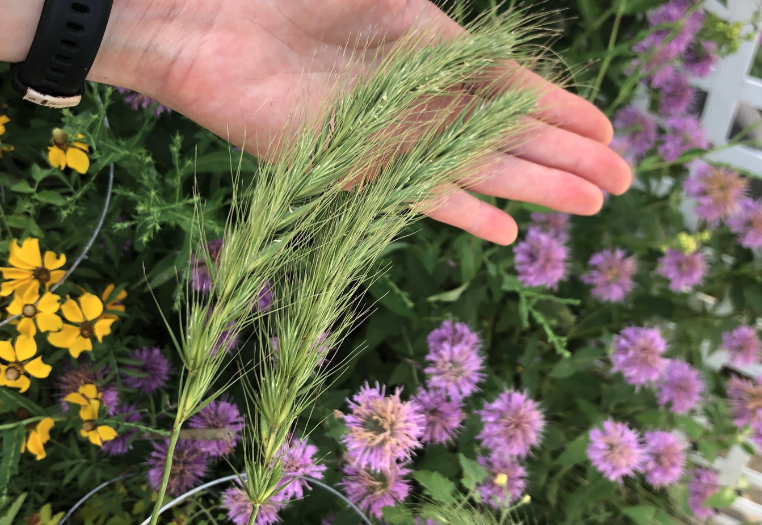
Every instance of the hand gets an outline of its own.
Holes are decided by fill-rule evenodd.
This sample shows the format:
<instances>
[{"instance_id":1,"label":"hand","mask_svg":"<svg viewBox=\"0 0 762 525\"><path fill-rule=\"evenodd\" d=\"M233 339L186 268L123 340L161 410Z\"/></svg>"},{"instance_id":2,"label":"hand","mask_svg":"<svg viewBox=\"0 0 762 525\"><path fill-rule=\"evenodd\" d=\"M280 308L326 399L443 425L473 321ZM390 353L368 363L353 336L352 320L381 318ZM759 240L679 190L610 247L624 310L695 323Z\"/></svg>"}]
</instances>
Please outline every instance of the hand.
<instances>
[{"instance_id":1,"label":"hand","mask_svg":"<svg viewBox=\"0 0 762 525\"><path fill-rule=\"evenodd\" d=\"M116 0L105 39L89 78L142 92L190 118L224 138L240 145L246 136L246 149L269 159L278 153L267 148L273 137L283 132L290 112L297 107L306 82L313 96L319 97L333 67L345 63L344 45L362 35L373 45L388 50L407 30L416 29L450 38L464 31L428 0ZM590 103L525 71L513 71L506 82L543 87L536 120L531 120L528 140L512 152L496 153L497 159L470 189L478 193L539 204L564 212L585 215L597 213L603 203L602 190L621 195L632 180L629 166L606 146L614 135L608 119ZM501 245L514 242L518 226L510 216L459 188L446 197L446 205L435 208L429 216ZM383 44L374 35L386 35Z\"/></svg>"}]
</instances>

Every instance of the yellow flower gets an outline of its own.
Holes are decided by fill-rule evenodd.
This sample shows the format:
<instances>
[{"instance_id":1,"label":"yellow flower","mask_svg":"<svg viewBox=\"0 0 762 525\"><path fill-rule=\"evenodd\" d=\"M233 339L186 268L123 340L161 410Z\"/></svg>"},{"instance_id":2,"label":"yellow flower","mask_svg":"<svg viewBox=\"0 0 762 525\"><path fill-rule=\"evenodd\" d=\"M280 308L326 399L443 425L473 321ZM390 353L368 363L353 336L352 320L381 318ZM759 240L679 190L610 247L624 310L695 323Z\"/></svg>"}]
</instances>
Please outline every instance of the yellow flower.
<instances>
[{"instance_id":1,"label":"yellow flower","mask_svg":"<svg viewBox=\"0 0 762 525\"><path fill-rule=\"evenodd\" d=\"M48 377L52 367L44 363L41 356L29 361L37 353L37 346L35 340L27 336L21 335L16 338L15 348L9 341L0 341L0 359L7 361L8 365L0 364L0 385L19 389L21 393L25 392L29 387L31 383L26 374L39 379Z\"/></svg>"},{"instance_id":2,"label":"yellow flower","mask_svg":"<svg viewBox=\"0 0 762 525\"><path fill-rule=\"evenodd\" d=\"M4 125L9 122L10 122L10 120L7 116L3 115L0 115L0 135L3 135L6 131L6 129Z\"/></svg>"},{"instance_id":3,"label":"yellow flower","mask_svg":"<svg viewBox=\"0 0 762 525\"><path fill-rule=\"evenodd\" d=\"M37 460L41 460L46 457L46 453L44 449L44 445L50 438L49 430L54 426L54 421L51 417L46 417L37 424L35 429L30 432L28 437L24 443L22 443L21 451L23 454L27 449L30 453L35 454Z\"/></svg>"},{"instance_id":4,"label":"yellow flower","mask_svg":"<svg viewBox=\"0 0 762 525\"><path fill-rule=\"evenodd\" d=\"M87 154L89 147L84 142L69 142L68 135L62 130L58 128L53 130L53 146L49 146L49 161L53 166L64 170L67 166L72 168L81 174L85 174L89 168L90 162ZM79 133L76 138L80 139L85 137Z\"/></svg>"},{"instance_id":5,"label":"yellow flower","mask_svg":"<svg viewBox=\"0 0 762 525\"><path fill-rule=\"evenodd\" d=\"M10 255L8 260L10 267L0 268L0 272L6 280L0 287L0 295L8 296L15 290L28 283L35 281L39 284L45 285L46 289L51 285L57 283L65 274L65 270L58 270L66 263L66 258L63 254L59 256L50 250L46 252L43 261L39 247L39 239L26 238L19 248L16 238L9 245Z\"/></svg>"},{"instance_id":6,"label":"yellow flower","mask_svg":"<svg viewBox=\"0 0 762 525\"><path fill-rule=\"evenodd\" d=\"M59 309L60 297L48 291L40 298L38 282L33 281L17 289L12 302L7 308L8 314L21 316L17 326L19 333L31 337L35 336L38 327L41 332L52 332L61 330L63 324L61 319L56 313Z\"/></svg>"},{"instance_id":7,"label":"yellow flower","mask_svg":"<svg viewBox=\"0 0 762 525\"><path fill-rule=\"evenodd\" d=\"M101 317L103 310L103 304L99 298L89 293L85 293L76 301L69 298L61 307L61 311L66 319L76 325L63 324L61 331L48 334L48 342L55 347L69 349L71 356L76 359L84 351L92 351L91 337L96 336L98 341L102 342L103 337L111 332L111 326L116 319L105 319Z\"/></svg>"},{"instance_id":8,"label":"yellow flower","mask_svg":"<svg viewBox=\"0 0 762 525\"><path fill-rule=\"evenodd\" d=\"M108 441L112 440L117 436L117 432L111 427L104 425L97 425L96 421L98 418L100 407L100 400L102 394L98 392L95 384L88 384L80 387L78 393L70 393L63 400L74 403L80 406L79 416L84 421L80 432L83 437L87 437L94 445L102 446L102 441Z\"/></svg>"},{"instance_id":9,"label":"yellow flower","mask_svg":"<svg viewBox=\"0 0 762 525\"><path fill-rule=\"evenodd\" d=\"M106 303L113 292L115 288L115 284L109 284L104 290L101 296L102 302L105 304L104 311L112 311L125 312L125 306L121 303L127 296L127 292L124 290L120 291L114 299L110 302ZM116 320L119 318L116 314L104 313L100 317L100 319L111 319Z\"/></svg>"}]
</instances>

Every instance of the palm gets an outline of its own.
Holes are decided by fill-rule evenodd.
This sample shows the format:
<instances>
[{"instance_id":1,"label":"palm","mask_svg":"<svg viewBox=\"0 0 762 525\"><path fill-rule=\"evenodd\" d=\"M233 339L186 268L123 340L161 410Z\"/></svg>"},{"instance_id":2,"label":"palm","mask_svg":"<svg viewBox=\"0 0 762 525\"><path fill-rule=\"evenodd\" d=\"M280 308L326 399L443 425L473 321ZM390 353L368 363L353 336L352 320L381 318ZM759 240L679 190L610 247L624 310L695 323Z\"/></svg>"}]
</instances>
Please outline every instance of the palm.
<instances>
[{"instance_id":1,"label":"palm","mask_svg":"<svg viewBox=\"0 0 762 525\"><path fill-rule=\"evenodd\" d=\"M267 147L285 128L289 117L308 87L310 99L320 100L333 70L348 63L353 48L382 46L381 53L413 27L432 33L456 34L463 30L427 0L185 0L181 21L181 36L175 39L173 56L160 83L130 85L180 112L219 135L241 145L246 139L246 149L270 159L278 152ZM558 124L554 126L533 122L536 131L520 150L499 153L500 164L491 164L490 172L470 189L484 194L536 203L565 212L583 214L596 213L602 202L601 189L621 194L630 183L629 167L606 147L612 133L605 117L585 101L559 88L549 86L541 100L543 119ZM449 195L447 205L432 211L431 216L494 242L509 243L516 237L516 225L506 213L488 205L461 189ZM306 108L315 108L317 103L307 103Z\"/></svg>"}]
</instances>

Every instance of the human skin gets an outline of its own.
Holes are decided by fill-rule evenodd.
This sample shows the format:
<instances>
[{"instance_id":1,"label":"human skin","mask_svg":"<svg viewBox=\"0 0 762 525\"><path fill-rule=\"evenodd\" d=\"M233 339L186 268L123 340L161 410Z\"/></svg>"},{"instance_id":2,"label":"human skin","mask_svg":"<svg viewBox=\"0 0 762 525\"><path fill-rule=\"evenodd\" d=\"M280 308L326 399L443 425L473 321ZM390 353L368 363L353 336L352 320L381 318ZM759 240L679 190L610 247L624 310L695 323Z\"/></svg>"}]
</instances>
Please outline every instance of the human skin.
<instances>
[{"instance_id":1,"label":"human skin","mask_svg":"<svg viewBox=\"0 0 762 525\"><path fill-rule=\"evenodd\" d=\"M114 0L113 14L88 80L136 90L183 114L217 134L246 149L263 158L274 159L279 153L272 145L280 136L293 132L287 118L300 103L306 85L311 96L320 97L332 84L331 70L345 64L353 41L386 52L409 30L449 40L465 31L428 0ZM585 215L595 214L603 204L602 190L618 195L625 192L632 179L629 165L607 147L614 133L608 119L591 104L577 96L509 63L496 72L504 87L529 86L541 93L538 110L526 121L527 131L518 147L496 152L480 173L459 185L446 188L446 196L426 213L433 218L499 244L511 244L518 234L516 223L507 213L477 198L471 192L538 204L563 212ZM27 56L44 0L0 0L0 61L19 62ZM319 108L319 99L305 106Z\"/></svg>"}]
</instances>

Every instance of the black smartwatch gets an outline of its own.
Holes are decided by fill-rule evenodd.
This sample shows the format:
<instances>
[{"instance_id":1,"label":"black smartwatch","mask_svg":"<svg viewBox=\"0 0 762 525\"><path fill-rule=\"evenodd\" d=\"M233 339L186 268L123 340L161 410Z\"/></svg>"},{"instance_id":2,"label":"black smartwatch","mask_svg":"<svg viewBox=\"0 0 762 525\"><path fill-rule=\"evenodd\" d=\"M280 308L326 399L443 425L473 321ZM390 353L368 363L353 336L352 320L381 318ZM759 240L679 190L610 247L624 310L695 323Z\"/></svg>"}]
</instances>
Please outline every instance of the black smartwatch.
<instances>
[{"instance_id":1,"label":"black smartwatch","mask_svg":"<svg viewBox=\"0 0 762 525\"><path fill-rule=\"evenodd\" d=\"M93 64L105 33L112 6L114 0L45 0L39 24L26 60L13 66L13 87L23 95L25 100L44 106L62 108L75 106L80 102L85 80Z\"/></svg>"}]
</instances>

